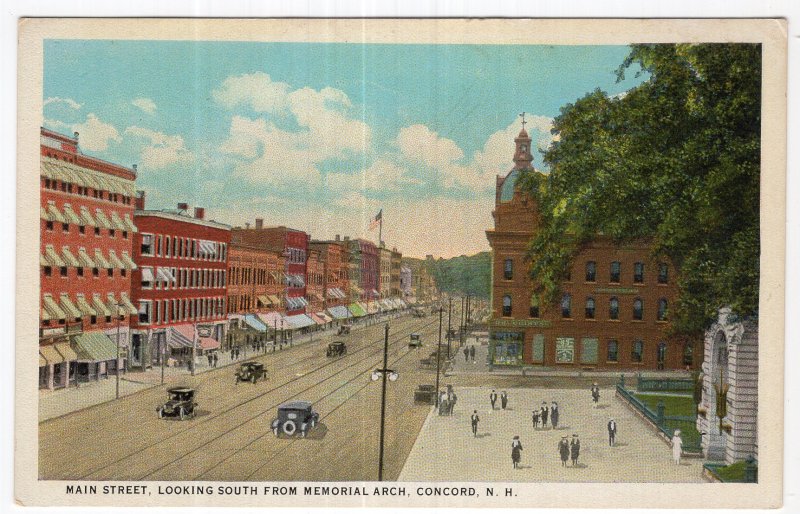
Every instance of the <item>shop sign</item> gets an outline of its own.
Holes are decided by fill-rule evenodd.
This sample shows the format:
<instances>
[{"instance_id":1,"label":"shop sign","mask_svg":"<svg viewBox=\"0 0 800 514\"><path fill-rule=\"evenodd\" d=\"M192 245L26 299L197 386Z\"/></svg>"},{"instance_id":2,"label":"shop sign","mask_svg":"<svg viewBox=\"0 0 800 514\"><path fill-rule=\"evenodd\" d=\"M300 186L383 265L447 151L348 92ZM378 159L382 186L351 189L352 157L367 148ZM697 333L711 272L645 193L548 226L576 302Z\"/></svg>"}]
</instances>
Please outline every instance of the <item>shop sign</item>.
<instances>
[{"instance_id":1,"label":"shop sign","mask_svg":"<svg viewBox=\"0 0 800 514\"><path fill-rule=\"evenodd\" d=\"M547 320L535 319L495 319L491 321L491 327L539 327L546 328L551 326L551 322Z\"/></svg>"},{"instance_id":2,"label":"shop sign","mask_svg":"<svg viewBox=\"0 0 800 514\"><path fill-rule=\"evenodd\" d=\"M639 293L638 289L634 288L595 288L595 294L637 294Z\"/></svg>"}]
</instances>

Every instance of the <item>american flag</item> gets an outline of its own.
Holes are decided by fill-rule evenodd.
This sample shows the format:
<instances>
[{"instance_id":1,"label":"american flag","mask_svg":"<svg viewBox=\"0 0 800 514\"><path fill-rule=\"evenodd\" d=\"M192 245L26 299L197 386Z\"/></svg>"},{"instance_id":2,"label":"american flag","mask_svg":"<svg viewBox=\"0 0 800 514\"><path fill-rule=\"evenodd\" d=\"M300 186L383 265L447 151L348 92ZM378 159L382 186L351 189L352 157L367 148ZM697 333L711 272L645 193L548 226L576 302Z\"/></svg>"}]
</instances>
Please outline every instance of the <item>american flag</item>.
<instances>
[{"instance_id":1,"label":"american flag","mask_svg":"<svg viewBox=\"0 0 800 514\"><path fill-rule=\"evenodd\" d=\"M371 219L369 227L369 230L373 230L378 227L378 226L381 222L382 218L382 210L381 208L377 214L376 214L374 218Z\"/></svg>"}]
</instances>

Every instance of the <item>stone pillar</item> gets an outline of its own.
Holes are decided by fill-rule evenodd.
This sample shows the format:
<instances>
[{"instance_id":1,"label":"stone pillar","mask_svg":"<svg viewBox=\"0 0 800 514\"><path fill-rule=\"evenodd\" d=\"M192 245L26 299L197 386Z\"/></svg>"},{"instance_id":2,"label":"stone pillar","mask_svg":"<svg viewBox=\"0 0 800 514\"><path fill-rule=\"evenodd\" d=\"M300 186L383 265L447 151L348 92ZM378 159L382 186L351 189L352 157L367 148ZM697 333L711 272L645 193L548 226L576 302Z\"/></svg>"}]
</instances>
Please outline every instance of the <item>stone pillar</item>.
<instances>
[{"instance_id":1,"label":"stone pillar","mask_svg":"<svg viewBox=\"0 0 800 514\"><path fill-rule=\"evenodd\" d=\"M728 439L726 450L726 462L730 463L747 459L751 455L757 459L757 436L758 382L758 347L757 322L745 322L742 336L732 348L730 359L731 383L731 389L729 393L730 406L727 418L732 426L731 435Z\"/></svg>"}]
</instances>

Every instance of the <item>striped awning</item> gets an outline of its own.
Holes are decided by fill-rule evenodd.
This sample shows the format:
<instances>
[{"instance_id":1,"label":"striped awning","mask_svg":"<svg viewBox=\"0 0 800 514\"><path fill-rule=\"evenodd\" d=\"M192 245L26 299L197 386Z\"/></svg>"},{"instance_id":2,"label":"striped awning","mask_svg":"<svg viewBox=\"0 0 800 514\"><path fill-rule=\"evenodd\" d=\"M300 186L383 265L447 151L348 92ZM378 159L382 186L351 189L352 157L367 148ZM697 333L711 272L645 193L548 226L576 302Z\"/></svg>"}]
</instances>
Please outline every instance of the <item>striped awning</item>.
<instances>
[{"instance_id":1,"label":"striped awning","mask_svg":"<svg viewBox=\"0 0 800 514\"><path fill-rule=\"evenodd\" d=\"M352 315L348 308L344 306L334 306L327 309L330 314L336 319L343 320L352 317Z\"/></svg>"},{"instance_id":2,"label":"striped awning","mask_svg":"<svg viewBox=\"0 0 800 514\"><path fill-rule=\"evenodd\" d=\"M357 303L351 303L348 308L352 315L352 316L357 317L362 317L367 315L366 311Z\"/></svg>"},{"instance_id":3,"label":"striped awning","mask_svg":"<svg viewBox=\"0 0 800 514\"><path fill-rule=\"evenodd\" d=\"M169 330L168 345L175 348L186 347L191 348L194 344L195 330L193 324L183 324L171 326Z\"/></svg>"},{"instance_id":4,"label":"striped awning","mask_svg":"<svg viewBox=\"0 0 800 514\"><path fill-rule=\"evenodd\" d=\"M67 313L70 317L75 318L80 318L82 315L81 311L78 308L70 299L68 293L61 293L60 298L60 305L63 311Z\"/></svg>"},{"instance_id":5,"label":"striped awning","mask_svg":"<svg viewBox=\"0 0 800 514\"><path fill-rule=\"evenodd\" d=\"M108 308L103 302L101 297L99 293L95 293L92 298L92 304L97 311L99 315L106 316L111 316L112 312Z\"/></svg>"},{"instance_id":6,"label":"striped awning","mask_svg":"<svg viewBox=\"0 0 800 514\"><path fill-rule=\"evenodd\" d=\"M63 267L67 265L54 249L53 245L49 244L45 248L45 256L50 265L54 267Z\"/></svg>"},{"instance_id":7,"label":"striped awning","mask_svg":"<svg viewBox=\"0 0 800 514\"><path fill-rule=\"evenodd\" d=\"M267 327L257 316L250 314L246 314L244 318L245 323L252 328L260 332L265 332Z\"/></svg>"},{"instance_id":8,"label":"striped awning","mask_svg":"<svg viewBox=\"0 0 800 514\"><path fill-rule=\"evenodd\" d=\"M48 313L51 319L66 319L67 317L66 313L62 310L50 294L45 294L43 297L43 306L44 310Z\"/></svg>"},{"instance_id":9,"label":"striped awning","mask_svg":"<svg viewBox=\"0 0 800 514\"><path fill-rule=\"evenodd\" d=\"M61 354L64 359L64 361L68 362L78 360L78 355L68 342L62 342L60 343L55 343L54 347L59 354Z\"/></svg>"},{"instance_id":10,"label":"striped awning","mask_svg":"<svg viewBox=\"0 0 800 514\"><path fill-rule=\"evenodd\" d=\"M275 307L279 306L281 302L280 301L279 297L275 295L267 295L267 296Z\"/></svg>"},{"instance_id":11,"label":"striped awning","mask_svg":"<svg viewBox=\"0 0 800 514\"><path fill-rule=\"evenodd\" d=\"M111 340L108 336L101 332L85 332L71 337L71 338L77 352L77 360L81 361L96 362L115 360L117 355L117 344Z\"/></svg>"},{"instance_id":12,"label":"striped awning","mask_svg":"<svg viewBox=\"0 0 800 514\"><path fill-rule=\"evenodd\" d=\"M123 250L122 253L121 259L127 269L133 270L138 269L136 265L129 255L127 250Z\"/></svg>"},{"instance_id":13,"label":"striped awning","mask_svg":"<svg viewBox=\"0 0 800 514\"><path fill-rule=\"evenodd\" d=\"M67 265L73 267L77 267L81 266L78 260L72 253L67 246L61 248L61 253Z\"/></svg>"},{"instance_id":14,"label":"striped awning","mask_svg":"<svg viewBox=\"0 0 800 514\"><path fill-rule=\"evenodd\" d=\"M71 207L71 205L66 202L63 206L63 210L65 218L67 219L69 223L77 225L82 225L83 223L81 219L75 212Z\"/></svg>"},{"instance_id":15,"label":"striped awning","mask_svg":"<svg viewBox=\"0 0 800 514\"><path fill-rule=\"evenodd\" d=\"M138 314L138 309L133 305L126 292L122 292L120 295L121 302L127 310L130 315L134 315Z\"/></svg>"},{"instance_id":16,"label":"striped awning","mask_svg":"<svg viewBox=\"0 0 800 514\"><path fill-rule=\"evenodd\" d=\"M112 264L114 268L122 269L126 269L126 265L120 259L116 254L115 250L109 250L109 260L111 264Z\"/></svg>"},{"instance_id":17,"label":"striped awning","mask_svg":"<svg viewBox=\"0 0 800 514\"><path fill-rule=\"evenodd\" d=\"M271 328L280 328L282 322L285 323L284 317L281 313L275 312L269 312L267 313L257 313L257 317L267 326Z\"/></svg>"},{"instance_id":18,"label":"striped awning","mask_svg":"<svg viewBox=\"0 0 800 514\"><path fill-rule=\"evenodd\" d=\"M78 251L78 258L82 266L91 268L100 267L99 264L95 264L95 263L89 256L85 248L81 247Z\"/></svg>"},{"instance_id":19,"label":"striped awning","mask_svg":"<svg viewBox=\"0 0 800 514\"><path fill-rule=\"evenodd\" d=\"M262 306L267 307L271 306L274 304L273 303L267 295L258 295L257 298L258 302L260 302Z\"/></svg>"},{"instance_id":20,"label":"striped awning","mask_svg":"<svg viewBox=\"0 0 800 514\"><path fill-rule=\"evenodd\" d=\"M77 305L82 314L88 316L96 316L97 314L96 310L89 304L83 294L77 294L76 297L77 301Z\"/></svg>"},{"instance_id":21,"label":"striped awning","mask_svg":"<svg viewBox=\"0 0 800 514\"><path fill-rule=\"evenodd\" d=\"M125 213L124 216L124 220L123 218L124 223L128 229L130 231L134 233L138 232L138 229L131 218L129 214Z\"/></svg>"},{"instance_id":22,"label":"striped awning","mask_svg":"<svg viewBox=\"0 0 800 514\"><path fill-rule=\"evenodd\" d=\"M111 222L114 228L125 232L128 228L119 215L116 211L110 211L111 218Z\"/></svg>"},{"instance_id":23,"label":"striped awning","mask_svg":"<svg viewBox=\"0 0 800 514\"><path fill-rule=\"evenodd\" d=\"M80 211L80 215L83 221L83 225L94 226L98 226L97 222L91 214L87 207L81 205Z\"/></svg>"},{"instance_id":24,"label":"striped awning","mask_svg":"<svg viewBox=\"0 0 800 514\"><path fill-rule=\"evenodd\" d=\"M47 204L47 210L50 216L50 221L55 221L61 223L67 223L67 220L55 205L53 202Z\"/></svg>"},{"instance_id":25,"label":"striped awning","mask_svg":"<svg viewBox=\"0 0 800 514\"><path fill-rule=\"evenodd\" d=\"M303 314L297 314L299 315L287 316L286 320L291 326L291 327L296 329L307 328L305 327L316 325L316 322L312 318L307 315Z\"/></svg>"},{"instance_id":26,"label":"striped awning","mask_svg":"<svg viewBox=\"0 0 800 514\"><path fill-rule=\"evenodd\" d=\"M107 293L106 304L108 308L113 314L115 311L117 316L123 316L127 314L126 309L124 309L122 305L118 302L113 293Z\"/></svg>"},{"instance_id":27,"label":"striped awning","mask_svg":"<svg viewBox=\"0 0 800 514\"><path fill-rule=\"evenodd\" d=\"M39 351L40 353L50 365L64 362L63 356L55 349L54 345L48 345L46 346L40 346Z\"/></svg>"},{"instance_id":28,"label":"striped awning","mask_svg":"<svg viewBox=\"0 0 800 514\"><path fill-rule=\"evenodd\" d=\"M316 313L309 313L308 315L316 324L321 325L325 325L327 322L324 317Z\"/></svg>"},{"instance_id":29,"label":"striped awning","mask_svg":"<svg viewBox=\"0 0 800 514\"><path fill-rule=\"evenodd\" d=\"M108 260L104 257L100 249L95 249L94 253L95 261L98 267L106 269L113 269L115 266Z\"/></svg>"},{"instance_id":30,"label":"striped awning","mask_svg":"<svg viewBox=\"0 0 800 514\"><path fill-rule=\"evenodd\" d=\"M101 228L110 229L114 228L110 221L102 210L98 208L95 211L95 219L97 220L98 224Z\"/></svg>"}]
</instances>

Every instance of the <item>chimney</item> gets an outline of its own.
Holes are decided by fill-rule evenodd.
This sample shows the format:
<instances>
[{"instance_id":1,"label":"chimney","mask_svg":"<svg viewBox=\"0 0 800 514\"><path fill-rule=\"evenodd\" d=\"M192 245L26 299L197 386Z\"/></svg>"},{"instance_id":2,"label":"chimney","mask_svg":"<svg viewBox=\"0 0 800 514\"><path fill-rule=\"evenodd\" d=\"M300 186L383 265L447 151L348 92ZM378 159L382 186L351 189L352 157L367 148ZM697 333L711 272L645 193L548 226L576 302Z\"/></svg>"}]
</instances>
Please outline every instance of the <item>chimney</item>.
<instances>
[{"instance_id":1,"label":"chimney","mask_svg":"<svg viewBox=\"0 0 800 514\"><path fill-rule=\"evenodd\" d=\"M188 209L188 203L178 203L177 205L177 209L181 211L187 211Z\"/></svg>"},{"instance_id":2,"label":"chimney","mask_svg":"<svg viewBox=\"0 0 800 514\"><path fill-rule=\"evenodd\" d=\"M340 241L341 239L340 240L340 236L341 235L337 234L335 236L335 241Z\"/></svg>"},{"instance_id":3,"label":"chimney","mask_svg":"<svg viewBox=\"0 0 800 514\"><path fill-rule=\"evenodd\" d=\"M349 239L349 236L344 236L344 241L349 241L350 237Z\"/></svg>"},{"instance_id":4,"label":"chimney","mask_svg":"<svg viewBox=\"0 0 800 514\"><path fill-rule=\"evenodd\" d=\"M205 216L205 209L201 207L195 207L194 210L194 217L199 220L203 220Z\"/></svg>"},{"instance_id":5,"label":"chimney","mask_svg":"<svg viewBox=\"0 0 800 514\"><path fill-rule=\"evenodd\" d=\"M255 221L255 229L259 230L263 229L263 218L256 218Z\"/></svg>"},{"instance_id":6,"label":"chimney","mask_svg":"<svg viewBox=\"0 0 800 514\"><path fill-rule=\"evenodd\" d=\"M145 210L145 191L139 189L136 193L134 201L134 208L137 210Z\"/></svg>"},{"instance_id":7,"label":"chimney","mask_svg":"<svg viewBox=\"0 0 800 514\"><path fill-rule=\"evenodd\" d=\"M75 140L77 144L79 140L79 132L75 131L74 134L74 140Z\"/></svg>"}]
</instances>

